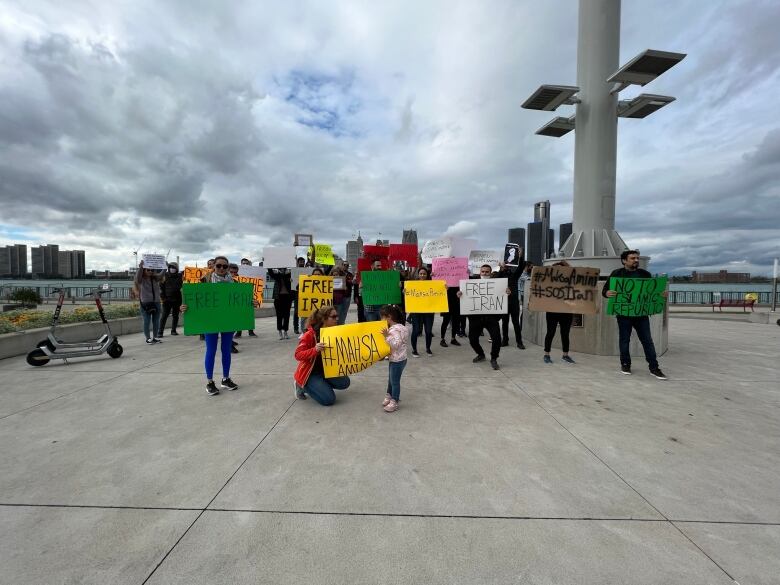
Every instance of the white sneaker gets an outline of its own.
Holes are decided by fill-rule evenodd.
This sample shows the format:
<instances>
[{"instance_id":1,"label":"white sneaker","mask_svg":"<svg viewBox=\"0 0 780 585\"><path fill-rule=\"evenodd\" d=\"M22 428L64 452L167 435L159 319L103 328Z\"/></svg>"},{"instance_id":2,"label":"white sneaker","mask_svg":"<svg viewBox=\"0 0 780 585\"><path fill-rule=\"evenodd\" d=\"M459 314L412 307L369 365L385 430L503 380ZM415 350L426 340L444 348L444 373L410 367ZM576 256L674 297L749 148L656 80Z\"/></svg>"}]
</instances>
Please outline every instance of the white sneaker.
<instances>
[{"instance_id":1,"label":"white sneaker","mask_svg":"<svg viewBox=\"0 0 780 585\"><path fill-rule=\"evenodd\" d=\"M284 331L283 334L284 340L289 339L289 336L287 331Z\"/></svg>"}]
</instances>

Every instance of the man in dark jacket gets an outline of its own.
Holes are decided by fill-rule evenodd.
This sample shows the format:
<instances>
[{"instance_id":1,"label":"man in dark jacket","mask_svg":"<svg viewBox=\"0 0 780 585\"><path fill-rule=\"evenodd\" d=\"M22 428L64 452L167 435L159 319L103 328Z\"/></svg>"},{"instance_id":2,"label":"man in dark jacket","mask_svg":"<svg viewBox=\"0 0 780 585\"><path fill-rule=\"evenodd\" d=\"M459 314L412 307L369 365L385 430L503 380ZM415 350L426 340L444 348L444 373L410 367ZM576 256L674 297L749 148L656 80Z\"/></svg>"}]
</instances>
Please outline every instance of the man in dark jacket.
<instances>
[{"instance_id":1,"label":"man in dark jacket","mask_svg":"<svg viewBox=\"0 0 780 585\"><path fill-rule=\"evenodd\" d=\"M180 309L182 302L182 275L179 271L178 264L174 262L168 264L168 270L165 274L160 282L160 287L161 299L163 303L163 310L157 337L162 337L168 316L172 315L171 335L178 335L176 329L178 324Z\"/></svg>"},{"instance_id":2,"label":"man in dark jacket","mask_svg":"<svg viewBox=\"0 0 780 585\"><path fill-rule=\"evenodd\" d=\"M520 301L518 282L524 271L525 260L519 259L519 266L515 267L506 266L502 261L500 264L500 270L496 277L506 277L511 291L509 298L508 309L508 313L501 316L502 348L509 345L508 329L510 318L514 329L516 344L519 349L525 349L522 339L522 309Z\"/></svg>"},{"instance_id":3,"label":"man in dark jacket","mask_svg":"<svg viewBox=\"0 0 780 585\"><path fill-rule=\"evenodd\" d=\"M659 367L657 356L651 334L649 316L632 317L616 315L618 325L621 368L621 372L626 375L631 375L630 341L632 328L636 330L652 375L661 380L667 379ZM621 261L624 267L615 270L610 274L602 290L602 296L607 298L616 296L616 292L608 289L611 277L624 278L652 278L651 274L646 270L639 268L639 252L635 250L626 250L621 253ZM662 295L667 296L666 290Z\"/></svg>"}]
</instances>

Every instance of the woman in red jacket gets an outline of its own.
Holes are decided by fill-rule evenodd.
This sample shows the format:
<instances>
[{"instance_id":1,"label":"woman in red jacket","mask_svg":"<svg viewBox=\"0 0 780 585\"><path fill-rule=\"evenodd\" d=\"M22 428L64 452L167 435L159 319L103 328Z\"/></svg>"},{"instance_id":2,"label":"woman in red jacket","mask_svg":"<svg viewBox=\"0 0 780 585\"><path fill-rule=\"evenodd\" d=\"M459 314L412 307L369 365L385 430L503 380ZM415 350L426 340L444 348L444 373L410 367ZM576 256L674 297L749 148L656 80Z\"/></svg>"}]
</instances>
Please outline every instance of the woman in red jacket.
<instances>
[{"instance_id":1,"label":"woman in red jacket","mask_svg":"<svg viewBox=\"0 0 780 585\"><path fill-rule=\"evenodd\" d=\"M296 398L305 399L307 393L322 406L329 406L333 404L336 398L334 390L346 390L350 384L350 379L346 376L325 379L321 351L327 346L319 340L321 328L338 325L338 313L336 308L332 306L322 307L312 314L307 321L307 329L301 336L294 354L299 363L294 375L294 385Z\"/></svg>"}]
</instances>

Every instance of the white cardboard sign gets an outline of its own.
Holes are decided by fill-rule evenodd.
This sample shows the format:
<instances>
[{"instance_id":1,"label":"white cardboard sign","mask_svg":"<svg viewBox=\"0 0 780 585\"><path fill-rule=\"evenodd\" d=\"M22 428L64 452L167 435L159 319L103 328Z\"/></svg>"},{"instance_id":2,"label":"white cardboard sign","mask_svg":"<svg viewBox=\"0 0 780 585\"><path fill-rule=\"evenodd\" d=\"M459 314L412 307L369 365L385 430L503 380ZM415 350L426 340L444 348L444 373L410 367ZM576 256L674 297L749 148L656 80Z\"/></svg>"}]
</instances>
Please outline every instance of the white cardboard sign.
<instances>
[{"instance_id":1,"label":"white cardboard sign","mask_svg":"<svg viewBox=\"0 0 780 585\"><path fill-rule=\"evenodd\" d=\"M239 270L238 272L239 276L242 276L250 278L266 278L266 270L264 267L247 265L239 265Z\"/></svg>"},{"instance_id":2,"label":"white cardboard sign","mask_svg":"<svg viewBox=\"0 0 780 585\"><path fill-rule=\"evenodd\" d=\"M167 270L167 263L165 255L153 254L142 254L142 258L144 265L144 269L157 270Z\"/></svg>"},{"instance_id":3,"label":"white cardboard sign","mask_svg":"<svg viewBox=\"0 0 780 585\"><path fill-rule=\"evenodd\" d=\"M299 268L297 267L291 269L292 290L298 290L299 280L300 275L310 276L315 268L311 267L303 267Z\"/></svg>"},{"instance_id":4,"label":"white cardboard sign","mask_svg":"<svg viewBox=\"0 0 780 585\"><path fill-rule=\"evenodd\" d=\"M485 264L489 264L494 272L498 270L503 254L494 250L472 250L469 255L469 269L471 274L479 274L480 267Z\"/></svg>"},{"instance_id":5,"label":"white cardboard sign","mask_svg":"<svg viewBox=\"0 0 780 585\"><path fill-rule=\"evenodd\" d=\"M291 268L296 266L296 254L295 247L265 247L263 251L263 268Z\"/></svg>"},{"instance_id":6,"label":"white cardboard sign","mask_svg":"<svg viewBox=\"0 0 780 585\"><path fill-rule=\"evenodd\" d=\"M421 251L421 256L424 263L428 264L432 263L432 259L436 257L452 257L452 239L448 237L430 240L425 243Z\"/></svg>"},{"instance_id":7,"label":"white cardboard sign","mask_svg":"<svg viewBox=\"0 0 780 585\"><path fill-rule=\"evenodd\" d=\"M490 278L488 279L472 279L460 281L460 290L462 294L460 300L461 315L500 315L508 313L509 296L505 293L509 283L507 278Z\"/></svg>"}]
</instances>

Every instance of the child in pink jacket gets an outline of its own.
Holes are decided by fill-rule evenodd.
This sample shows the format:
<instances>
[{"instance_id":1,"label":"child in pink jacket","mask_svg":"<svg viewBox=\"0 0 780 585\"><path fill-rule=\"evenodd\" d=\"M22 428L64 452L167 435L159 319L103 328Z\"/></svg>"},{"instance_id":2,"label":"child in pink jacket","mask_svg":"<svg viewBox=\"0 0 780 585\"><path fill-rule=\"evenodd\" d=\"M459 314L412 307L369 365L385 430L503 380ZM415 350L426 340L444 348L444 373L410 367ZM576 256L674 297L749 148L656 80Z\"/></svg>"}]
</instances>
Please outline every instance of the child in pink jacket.
<instances>
[{"instance_id":1,"label":"child in pink jacket","mask_svg":"<svg viewBox=\"0 0 780 585\"><path fill-rule=\"evenodd\" d=\"M392 351L389 357L389 376L386 396L382 404L384 411L390 413L397 411L399 407L398 403L400 395L400 381L402 373L407 363L407 349L410 337L409 330L406 326L403 313L398 305L385 305L380 310L380 316L387 322L387 328L381 330Z\"/></svg>"}]
</instances>

